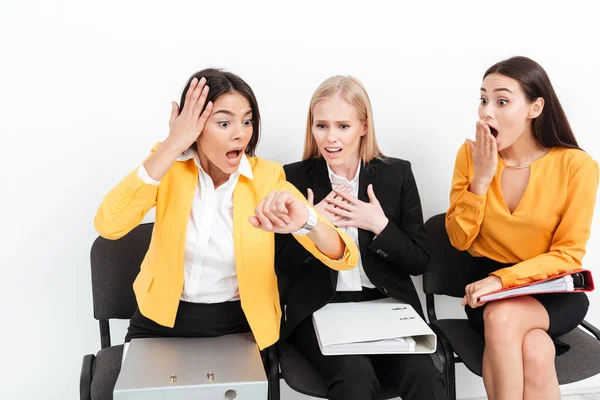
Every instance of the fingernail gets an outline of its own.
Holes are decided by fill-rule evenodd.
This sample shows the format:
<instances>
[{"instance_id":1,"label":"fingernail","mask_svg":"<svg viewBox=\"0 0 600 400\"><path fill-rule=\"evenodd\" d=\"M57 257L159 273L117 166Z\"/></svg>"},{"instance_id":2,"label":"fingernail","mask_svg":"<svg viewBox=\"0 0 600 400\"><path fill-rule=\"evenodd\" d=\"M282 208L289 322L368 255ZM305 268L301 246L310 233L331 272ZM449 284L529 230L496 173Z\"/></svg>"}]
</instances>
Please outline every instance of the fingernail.
<instances>
[{"instance_id":1,"label":"fingernail","mask_svg":"<svg viewBox=\"0 0 600 400\"><path fill-rule=\"evenodd\" d=\"M286 223L284 222L283 222L279 224L280 227L285 228L286 227Z\"/></svg>"},{"instance_id":2,"label":"fingernail","mask_svg":"<svg viewBox=\"0 0 600 400\"><path fill-rule=\"evenodd\" d=\"M267 223L266 226L268 229L272 229L272 224L271 223Z\"/></svg>"},{"instance_id":3,"label":"fingernail","mask_svg":"<svg viewBox=\"0 0 600 400\"><path fill-rule=\"evenodd\" d=\"M203 77L199 80L202 82L206 82L206 78L204 77Z\"/></svg>"},{"instance_id":4,"label":"fingernail","mask_svg":"<svg viewBox=\"0 0 600 400\"><path fill-rule=\"evenodd\" d=\"M287 218L284 218L285 223L287 224L291 223L291 219L286 217Z\"/></svg>"}]
</instances>

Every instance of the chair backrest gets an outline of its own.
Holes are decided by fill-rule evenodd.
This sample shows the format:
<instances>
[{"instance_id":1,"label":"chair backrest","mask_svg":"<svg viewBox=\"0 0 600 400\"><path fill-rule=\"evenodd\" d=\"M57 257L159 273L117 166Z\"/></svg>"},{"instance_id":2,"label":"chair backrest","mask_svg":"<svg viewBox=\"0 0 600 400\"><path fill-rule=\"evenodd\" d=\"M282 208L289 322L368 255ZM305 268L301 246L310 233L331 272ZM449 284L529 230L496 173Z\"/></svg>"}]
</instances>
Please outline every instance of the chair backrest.
<instances>
[{"instance_id":1,"label":"chair backrest","mask_svg":"<svg viewBox=\"0 0 600 400\"><path fill-rule=\"evenodd\" d=\"M430 295L437 294L443 294L455 297L463 297L469 271L472 261L472 256L466 251L462 252L453 247L448 237L445 226L445 214L438 214L428 219L425 224L428 236L431 255L431 260L423 276L423 288L425 293Z\"/></svg>"},{"instance_id":2,"label":"chair backrest","mask_svg":"<svg viewBox=\"0 0 600 400\"><path fill-rule=\"evenodd\" d=\"M100 237L95 240L91 249L91 269L94 315L96 320L121 319L131 319L137 305L132 286L136 277L139 272L141 263L148 249L154 223L140 224L126 235L118 240L110 240Z\"/></svg>"}]
</instances>

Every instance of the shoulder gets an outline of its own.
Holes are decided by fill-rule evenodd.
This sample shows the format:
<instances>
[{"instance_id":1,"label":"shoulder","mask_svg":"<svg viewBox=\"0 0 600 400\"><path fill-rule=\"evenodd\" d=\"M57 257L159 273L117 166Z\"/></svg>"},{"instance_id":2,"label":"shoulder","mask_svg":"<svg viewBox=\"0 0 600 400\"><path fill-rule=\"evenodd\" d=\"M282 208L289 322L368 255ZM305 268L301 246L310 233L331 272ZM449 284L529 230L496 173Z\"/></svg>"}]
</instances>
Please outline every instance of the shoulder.
<instances>
[{"instance_id":1,"label":"shoulder","mask_svg":"<svg viewBox=\"0 0 600 400\"><path fill-rule=\"evenodd\" d=\"M598 170L598 163L587 153L580 149L561 148L557 147L552 149L551 160L561 165L562 169L568 171L569 176L571 177L581 170L589 172Z\"/></svg>"},{"instance_id":2,"label":"shoulder","mask_svg":"<svg viewBox=\"0 0 600 400\"><path fill-rule=\"evenodd\" d=\"M314 159L308 159L284 165L284 169L287 176L292 176L300 174L305 175L309 169L311 169L314 163Z\"/></svg>"},{"instance_id":3,"label":"shoulder","mask_svg":"<svg viewBox=\"0 0 600 400\"><path fill-rule=\"evenodd\" d=\"M261 170L263 169L268 170L281 169L281 164L274 161L269 160L259 157L253 156L255 157L248 156L248 160L253 170Z\"/></svg>"},{"instance_id":4,"label":"shoulder","mask_svg":"<svg viewBox=\"0 0 600 400\"><path fill-rule=\"evenodd\" d=\"M379 159L374 159L364 165L365 170L369 172L374 169L377 174L383 173L384 174L391 173L396 174L405 174L406 172L411 170L411 163L407 160L391 157L386 157Z\"/></svg>"},{"instance_id":5,"label":"shoulder","mask_svg":"<svg viewBox=\"0 0 600 400\"><path fill-rule=\"evenodd\" d=\"M256 184L265 184L270 185L276 183L283 175L283 169L280 164L274 161L268 160L258 157L252 157L248 156L248 161L250 164L250 168L252 168L252 181Z\"/></svg>"}]
</instances>

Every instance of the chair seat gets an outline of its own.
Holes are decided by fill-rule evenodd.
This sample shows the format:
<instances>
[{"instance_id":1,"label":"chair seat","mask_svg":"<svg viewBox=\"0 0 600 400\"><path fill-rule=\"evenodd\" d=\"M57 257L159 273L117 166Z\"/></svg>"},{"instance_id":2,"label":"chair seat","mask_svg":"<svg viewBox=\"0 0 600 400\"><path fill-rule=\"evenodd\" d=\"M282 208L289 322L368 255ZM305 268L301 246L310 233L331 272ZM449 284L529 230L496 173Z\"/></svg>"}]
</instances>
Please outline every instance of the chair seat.
<instances>
[{"instance_id":1,"label":"chair seat","mask_svg":"<svg viewBox=\"0 0 600 400\"><path fill-rule=\"evenodd\" d=\"M281 374L289 387L298 392L309 396L321 398L327 398L327 393L325 381L309 361L292 345L281 340L278 345ZM382 391L377 398L381 400L386 400L399 397L397 390L392 389L389 385L382 381Z\"/></svg>"},{"instance_id":2,"label":"chair seat","mask_svg":"<svg viewBox=\"0 0 600 400\"><path fill-rule=\"evenodd\" d=\"M92 373L91 396L92 400L113 400L113 392L120 370L123 351L123 345L119 345L106 348L97 353L93 366Z\"/></svg>"},{"instance_id":3,"label":"chair seat","mask_svg":"<svg viewBox=\"0 0 600 400\"><path fill-rule=\"evenodd\" d=\"M563 385L585 379L600 373L600 341L588 334L583 330L579 328L557 338L561 341L571 346L570 350L555 358L555 363L559 384ZM475 374L482 376L482 362L484 343L483 337L473 329L466 319L442 319L434 322L443 332L451 343L454 351L462 360L466 367Z\"/></svg>"},{"instance_id":4,"label":"chair seat","mask_svg":"<svg viewBox=\"0 0 600 400\"><path fill-rule=\"evenodd\" d=\"M564 335L557 337L559 340L571 346L570 350L554 359L560 385L576 382L580 380L586 379L600 373L600 341L595 338L582 329L578 328Z\"/></svg>"}]
</instances>

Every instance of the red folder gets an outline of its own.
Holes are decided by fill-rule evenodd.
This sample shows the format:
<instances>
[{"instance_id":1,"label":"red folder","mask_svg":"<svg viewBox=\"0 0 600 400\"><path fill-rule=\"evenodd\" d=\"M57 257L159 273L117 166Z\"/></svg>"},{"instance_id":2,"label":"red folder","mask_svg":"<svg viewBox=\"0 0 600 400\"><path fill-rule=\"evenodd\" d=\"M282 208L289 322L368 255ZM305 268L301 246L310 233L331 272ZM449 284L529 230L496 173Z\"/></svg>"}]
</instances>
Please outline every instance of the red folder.
<instances>
[{"instance_id":1,"label":"red folder","mask_svg":"<svg viewBox=\"0 0 600 400\"><path fill-rule=\"evenodd\" d=\"M591 271L584 269L575 269L543 279L488 293L479 297L477 302L486 302L513 297L545 293L566 293L589 292L594 290L594 284Z\"/></svg>"}]
</instances>

